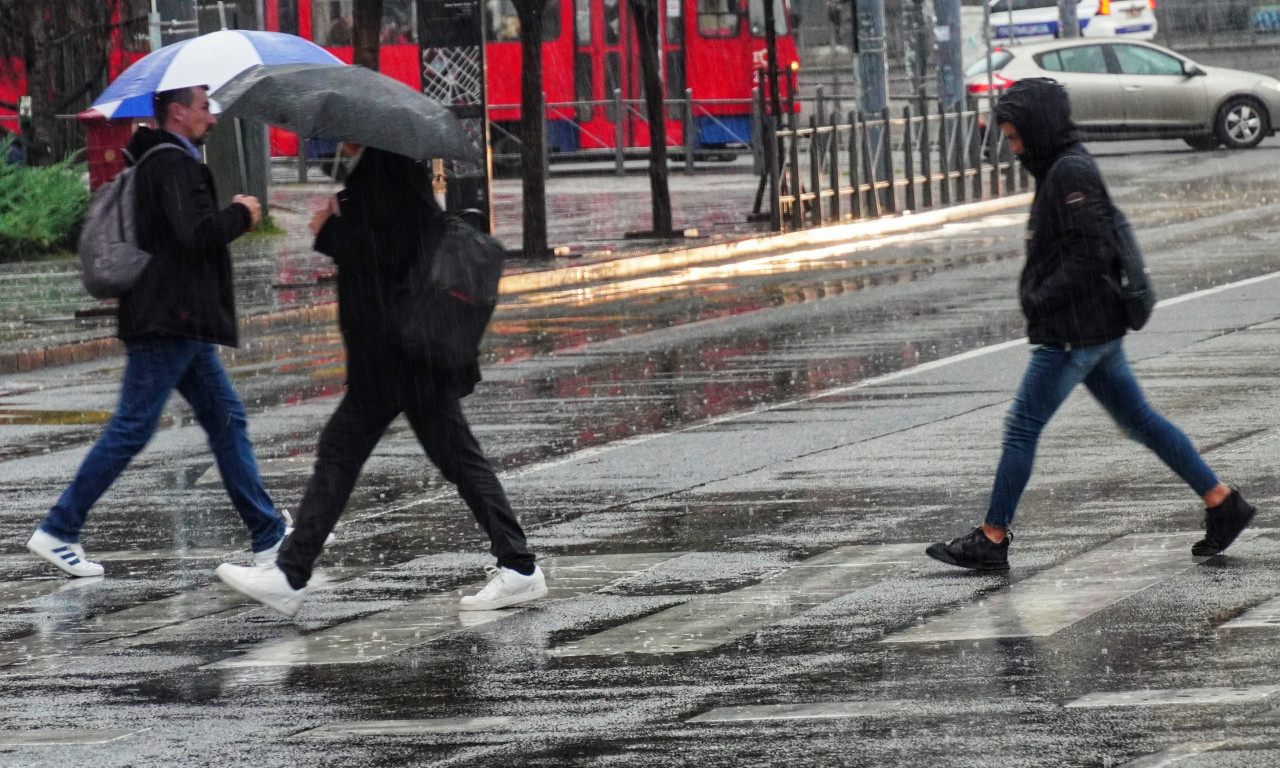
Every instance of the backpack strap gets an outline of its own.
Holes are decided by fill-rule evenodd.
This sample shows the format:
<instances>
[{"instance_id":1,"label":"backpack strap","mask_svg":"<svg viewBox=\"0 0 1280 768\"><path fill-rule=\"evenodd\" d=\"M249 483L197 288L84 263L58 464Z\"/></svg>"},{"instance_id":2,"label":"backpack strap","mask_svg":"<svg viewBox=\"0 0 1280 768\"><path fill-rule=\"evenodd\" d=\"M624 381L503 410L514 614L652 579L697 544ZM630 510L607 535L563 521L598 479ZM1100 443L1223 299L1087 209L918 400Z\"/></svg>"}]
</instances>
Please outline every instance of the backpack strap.
<instances>
[{"instance_id":1,"label":"backpack strap","mask_svg":"<svg viewBox=\"0 0 1280 768\"><path fill-rule=\"evenodd\" d=\"M169 142L163 142L150 148L143 153L141 157L135 160L130 152L126 149L122 150L123 154L134 163L132 167L138 167L150 157L162 150L169 149L180 151L186 154L186 150L176 144Z\"/></svg>"}]
</instances>

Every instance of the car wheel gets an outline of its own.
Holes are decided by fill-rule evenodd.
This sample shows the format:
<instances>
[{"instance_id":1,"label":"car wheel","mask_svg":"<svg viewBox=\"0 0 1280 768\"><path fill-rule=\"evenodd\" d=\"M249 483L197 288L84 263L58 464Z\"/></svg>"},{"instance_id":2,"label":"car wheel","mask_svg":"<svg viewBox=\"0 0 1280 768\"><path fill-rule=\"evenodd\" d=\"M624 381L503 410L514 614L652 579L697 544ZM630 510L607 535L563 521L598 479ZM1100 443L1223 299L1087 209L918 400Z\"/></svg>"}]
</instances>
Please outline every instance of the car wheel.
<instances>
[{"instance_id":1,"label":"car wheel","mask_svg":"<svg viewBox=\"0 0 1280 768\"><path fill-rule=\"evenodd\" d=\"M1254 100L1241 97L1236 97L1225 103L1219 111L1215 123L1215 132L1219 140L1227 147L1233 149L1250 148L1256 146L1269 131L1269 118Z\"/></svg>"},{"instance_id":2,"label":"car wheel","mask_svg":"<svg viewBox=\"0 0 1280 768\"><path fill-rule=\"evenodd\" d=\"M1215 149L1221 143L1215 134L1207 136L1185 137L1184 140L1193 150L1200 151L1205 151Z\"/></svg>"}]
</instances>

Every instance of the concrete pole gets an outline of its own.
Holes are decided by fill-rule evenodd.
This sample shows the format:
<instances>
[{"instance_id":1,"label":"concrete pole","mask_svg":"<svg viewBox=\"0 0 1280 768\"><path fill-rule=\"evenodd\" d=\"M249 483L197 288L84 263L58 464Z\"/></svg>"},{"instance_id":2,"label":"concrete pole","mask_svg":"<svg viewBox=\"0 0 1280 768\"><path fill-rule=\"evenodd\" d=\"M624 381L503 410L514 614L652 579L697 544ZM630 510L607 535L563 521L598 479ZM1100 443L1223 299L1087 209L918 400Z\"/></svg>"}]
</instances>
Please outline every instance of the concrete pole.
<instances>
[{"instance_id":1,"label":"concrete pole","mask_svg":"<svg viewBox=\"0 0 1280 768\"><path fill-rule=\"evenodd\" d=\"M888 105L887 90L887 75L885 55L885 16L883 0L858 0L855 17L858 52L859 72L861 83L861 112L878 114Z\"/></svg>"},{"instance_id":2,"label":"concrete pole","mask_svg":"<svg viewBox=\"0 0 1280 768\"><path fill-rule=\"evenodd\" d=\"M960 13L960 0L935 0L936 23L934 33L938 48L939 101L950 111L954 111L963 100L963 70Z\"/></svg>"},{"instance_id":3,"label":"concrete pole","mask_svg":"<svg viewBox=\"0 0 1280 768\"><path fill-rule=\"evenodd\" d=\"M1072 38L1079 37L1080 32L1076 6L1079 0L1058 0L1059 13L1060 17L1059 36L1066 38Z\"/></svg>"}]
</instances>

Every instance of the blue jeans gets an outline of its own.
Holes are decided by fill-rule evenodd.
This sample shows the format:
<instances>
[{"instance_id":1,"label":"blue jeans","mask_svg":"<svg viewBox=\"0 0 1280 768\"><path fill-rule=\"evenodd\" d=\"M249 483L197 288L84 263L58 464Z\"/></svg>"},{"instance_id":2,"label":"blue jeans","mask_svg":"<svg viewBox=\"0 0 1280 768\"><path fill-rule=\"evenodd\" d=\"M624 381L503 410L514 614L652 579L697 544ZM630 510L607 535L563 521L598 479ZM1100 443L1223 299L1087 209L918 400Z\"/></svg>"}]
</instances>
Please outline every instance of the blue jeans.
<instances>
[{"instance_id":1,"label":"blue jeans","mask_svg":"<svg viewBox=\"0 0 1280 768\"><path fill-rule=\"evenodd\" d=\"M1015 514L1020 497L1029 479L1039 436L1048 421L1078 383L1083 382L1090 392L1130 437L1150 449L1201 497L1219 484L1218 480L1183 432L1152 409L1145 399L1126 361L1121 338L1102 345L1072 349L1044 346L1034 348L1031 359L1006 420L1003 449L985 522L993 527L1008 528Z\"/></svg>"},{"instance_id":2,"label":"blue jeans","mask_svg":"<svg viewBox=\"0 0 1280 768\"><path fill-rule=\"evenodd\" d=\"M271 548L284 534L284 523L263 485L248 437L245 409L217 355L214 344L181 338L158 338L127 343L127 359L118 407L103 433L84 460L75 477L40 526L42 530L66 542L76 542L89 510L153 436L165 404L174 388L189 402L209 441L230 498L252 536L252 549L256 552Z\"/></svg>"}]
</instances>

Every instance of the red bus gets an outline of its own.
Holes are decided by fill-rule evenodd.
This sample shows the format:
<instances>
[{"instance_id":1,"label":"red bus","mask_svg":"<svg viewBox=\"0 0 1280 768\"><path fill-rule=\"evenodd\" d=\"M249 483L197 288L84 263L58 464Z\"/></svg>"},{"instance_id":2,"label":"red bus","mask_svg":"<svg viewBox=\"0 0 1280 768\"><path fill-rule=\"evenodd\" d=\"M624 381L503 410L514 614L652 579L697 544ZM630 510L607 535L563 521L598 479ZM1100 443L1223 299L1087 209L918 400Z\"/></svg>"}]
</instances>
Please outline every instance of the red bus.
<instances>
[{"instance_id":1,"label":"red bus","mask_svg":"<svg viewBox=\"0 0 1280 768\"><path fill-rule=\"evenodd\" d=\"M543 87L548 105L548 140L553 152L615 148L620 118L624 147L647 147L649 137L642 107L625 108L621 117L612 103L561 109L553 105L571 102L610 101L616 88L624 100L641 99L641 77L634 23L627 0L547 0L543 36ZM764 0L663 0L664 20L660 34L662 72L668 100L682 100L688 87L695 101L712 102L699 105L694 118L697 146L705 150L744 145L750 143L750 99L758 68L765 67ZM515 153L520 96L520 51L516 10L511 0L481 0L485 14L487 91L494 153ZM344 61L352 61L350 17L354 0L265 0L266 29L297 34L326 47ZM450 77L440 67L423 66L417 39L417 0L384 0L380 70L422 91L423 77ZM799 67L787 0L773 0L780 71ZM675 146L684 143L683 109L674 105L668 113L667 141ZM275 131L272 150L278 154L296 154L294 138Z\"/></svg>"}]
</instances>

